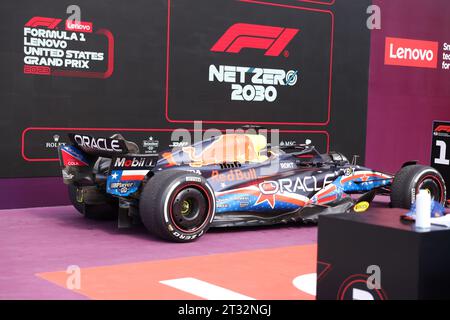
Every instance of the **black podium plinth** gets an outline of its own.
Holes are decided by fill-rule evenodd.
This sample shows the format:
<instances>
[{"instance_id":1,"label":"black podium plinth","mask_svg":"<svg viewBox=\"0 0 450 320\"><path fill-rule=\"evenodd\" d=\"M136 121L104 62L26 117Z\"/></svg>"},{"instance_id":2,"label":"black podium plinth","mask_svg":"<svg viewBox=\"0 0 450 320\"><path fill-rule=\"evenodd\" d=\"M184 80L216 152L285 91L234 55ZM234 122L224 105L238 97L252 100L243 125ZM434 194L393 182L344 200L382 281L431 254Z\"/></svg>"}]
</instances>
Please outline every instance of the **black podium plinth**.
<instances>
[{"instance_id":1,"label":"black podium plinth","mask_svg":"<svg viewBox=\"0 0 450 320\"><path fill-rule=\"evenodd\" d=\"M400 215L405 211L393 209L373 209L364 214L341 214L330 216L321 216L319 222L317 276L317 299L446 299L450 299L450 228L432 226L430 230L416 230L414 223L406 224L400 220ZM381 288L368 289L367 278L372 283L374 271L379 267Z\"/></svg>"}]
</instances>

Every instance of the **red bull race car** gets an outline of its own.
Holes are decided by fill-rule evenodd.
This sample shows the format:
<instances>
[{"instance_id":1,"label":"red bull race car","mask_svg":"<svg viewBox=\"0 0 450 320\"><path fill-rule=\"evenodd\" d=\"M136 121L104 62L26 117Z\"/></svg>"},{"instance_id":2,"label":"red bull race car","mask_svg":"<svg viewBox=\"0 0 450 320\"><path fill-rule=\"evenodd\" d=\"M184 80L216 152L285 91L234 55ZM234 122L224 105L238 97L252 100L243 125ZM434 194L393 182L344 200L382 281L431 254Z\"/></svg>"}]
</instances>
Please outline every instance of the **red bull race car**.
<instances>
[{"instance_id":1,"label":"red bull race car","mask_svg":"<svg viewBox=\"0 0 450 320\"><path fill-rule=\"evenodd\" d=\"M394 175L373 170L350 162L343 154L336 152L321 154L310 143L281 147L269 144L265 135L254 133L232 133L220 135L190 145L153 155L140 153L137 145L117 134L109 138L101 138L80 134L69 134L71 143L60 146L59 153L64 181L68 186L70 198L75 208L85 217L95 219L118 219L119 227L127 227L137 221L142 221L151 234L170 241L186 242L198 239L211 227L246 226L258 226L291 222L315 223L320 215L365 211L376 194L389 194L392 207L410 208L419 189L427 189L435 200L444 205L446 197L445 182L437 170L409 161Z\"/></svg>"}]
</instances>

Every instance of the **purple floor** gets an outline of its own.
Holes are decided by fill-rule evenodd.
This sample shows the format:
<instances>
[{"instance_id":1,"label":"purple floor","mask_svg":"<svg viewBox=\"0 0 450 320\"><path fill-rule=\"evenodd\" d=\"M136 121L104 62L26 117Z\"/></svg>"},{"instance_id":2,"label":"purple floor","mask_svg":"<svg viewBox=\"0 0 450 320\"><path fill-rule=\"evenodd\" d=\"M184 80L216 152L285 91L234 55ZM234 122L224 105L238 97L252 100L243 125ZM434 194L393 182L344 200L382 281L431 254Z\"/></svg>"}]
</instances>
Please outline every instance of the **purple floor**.
<instances>
[{"instance_id":1,"label":"purple floor","mask_svg":"<svg viewBox=\"0 0 450 320\"><path fill-rule=\"evenodd\" d=\"M116 222L98 222L85 219L70 206L60 206L24 209L0 210L0 299L84 299L85 297L57 286L37 277L36 273L65 270L70 265L86 267L109 265L192 256L199 256L220 253L272 248L315 243L317 236L317 228L313 226L294 226L296 225L256 228L210 229L206 235L196 242L185 244L168 243L152 237L142 226L135 226L130 229L116 229ZM378 197L372 207L387 208L387 198Z\"/></svg>"},{"instance_id":2,"label":"purple floor","mask_svg":"<svg viewBox=\"0 0 450 320\"><path fill-rule=\"evenodd\" d=\"M136 226L131 229L117 230L115 222L97 222L84 219L70 206L6 210L0 210L0 299L85 299L80 295L59 287L35 276L35 273L64 270L70 265L85 267L175 258L180 257L206 255L216 253L231 252L316 243L317 227L282 226L278 227L226 229L210 229L206 235L198 241L186 244L179 244L163 242L150 236L142 226Z\"/></svg>"}]
</instances>

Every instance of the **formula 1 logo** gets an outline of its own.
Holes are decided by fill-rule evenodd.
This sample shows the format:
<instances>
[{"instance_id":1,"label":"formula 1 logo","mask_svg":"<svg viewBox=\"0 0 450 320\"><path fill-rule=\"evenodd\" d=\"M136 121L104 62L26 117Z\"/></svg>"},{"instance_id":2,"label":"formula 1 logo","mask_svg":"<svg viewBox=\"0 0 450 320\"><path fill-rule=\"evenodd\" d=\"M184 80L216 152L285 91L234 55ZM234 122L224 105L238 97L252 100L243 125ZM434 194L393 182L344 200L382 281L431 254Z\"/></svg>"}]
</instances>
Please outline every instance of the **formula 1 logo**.
<instances>
[{"instance_id":1,"label":"formula 1 logo","mask_svg":"<svg viewBox=\"0 0 450 320\"><path fill-rule=\"evenodd\" d=\"M269 56L279 56L299 31L299 29L277 27L242 23L236 23L227 29L227 30L215 44L211 49L212 52L216 52L239 53L242 49L246 48L261 49L266 50L264 55Z\"/></svg>"},{"instance_id":2,"label":"formula 1 logo","mask_svg":"<svg viewBox=\"0 0 450 320\"><path fill-rule=\"evenodd\" d=\"M45 27L49 29L55 29L62 19L36 16L32 18L25 24L25 27L29 27L33 28L38 27Z\"/></svg>"},{"instance_id":3,"label":"formula 1 logo","mask_svg":"<svg viewBox=\"0 0 450 320\"><path fill-rule=\"evenodd\" d=\"M25 25L25 27L29 27L33 28L40 27L44 27L48 29L55 29L63 19L35 16L28 21ZM85 32L92 33L93 26L92 22L85 22L81 21L77 22L76 21L66 20L65 25L66 30L68 31Z\"/></svg>"},{"instance_id":4,"label":"formula 1 logo","mask_svg":"<svg viewBox=\"0 0 450 320\"><path fill-rule=\"evenodd\" d=\"M259 67L219 65L211 64L209 70L209 82L231 83L231 95L230 97L232 101L261 102L261 101L274 102L278 96L278 91L276 86L293 86L297 83L298 75L298 70L287 70ZM216 52L239 53L243 48L261 49L265 50L264 56L278 57L284 50L284 57L290 55L285 49L299 31L299 29L286 28L252 24L240 23L236 23L227 29L226 31L209 51Z\"/></svg>"},{"instance_id":5,"label":"formula 1 logo","mask_svg":"<svg viewBox=\"0 0 450 320\"><path fill-rule=\"evenodd\" d=\"M93 22L77 21L69 19L65 20L64 26L61 26L63 19L50 17L34 16L25 23L23 32L24 54L23 62L24 60L23 74L54 76L96 78L104 79L108 78L112 75L114 68L114 38L111 32L106 29L99 29L94 32L93 27ZM107 47L97 45L96 40L99 36L107 38Z\"/></svg>"},{"instance_id":6,"label":"formula 1 logo","mask_svg":"<svg viewBox=\"0 0 450 320\"><path fill-rule=\"evenodd\" d=\"M443 125L439 125L435 130L435 132L445 132L450 133L450 126Z\"/></svg>"}]
</instances>

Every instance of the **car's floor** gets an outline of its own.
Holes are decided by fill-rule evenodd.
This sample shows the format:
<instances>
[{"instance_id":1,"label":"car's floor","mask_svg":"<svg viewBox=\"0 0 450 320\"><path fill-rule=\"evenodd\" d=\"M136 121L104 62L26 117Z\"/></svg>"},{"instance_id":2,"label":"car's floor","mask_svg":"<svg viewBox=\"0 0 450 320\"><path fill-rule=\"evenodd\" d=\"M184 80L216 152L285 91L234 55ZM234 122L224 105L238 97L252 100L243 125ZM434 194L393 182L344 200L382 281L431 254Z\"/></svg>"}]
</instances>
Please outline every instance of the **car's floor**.
<instances>
[{"instance_id":1,"label":"car's floor","mask_svg":"<svg viewBox=\"0 0 450 320\"><path fill-rule=\"evenodd\" d=\"M158 299L240 298L245 297L259 299L314 299L311 290L298 288L298 280L294 286L293 281L297 276L315 273L317 227L286 225L273 227L213 229L196 242L185 244L170 243L151 237L141 225L128 229L116 229L116 222L97 222L84 219L70 206L53 207L7 210L0 210L0 299ZM72 265L80 267L80 289L71 290L67 288L67 281L75 279L65 271ZM373 206L380 210L389 210L383 198Z\"/></svg>"}]
</instances>

